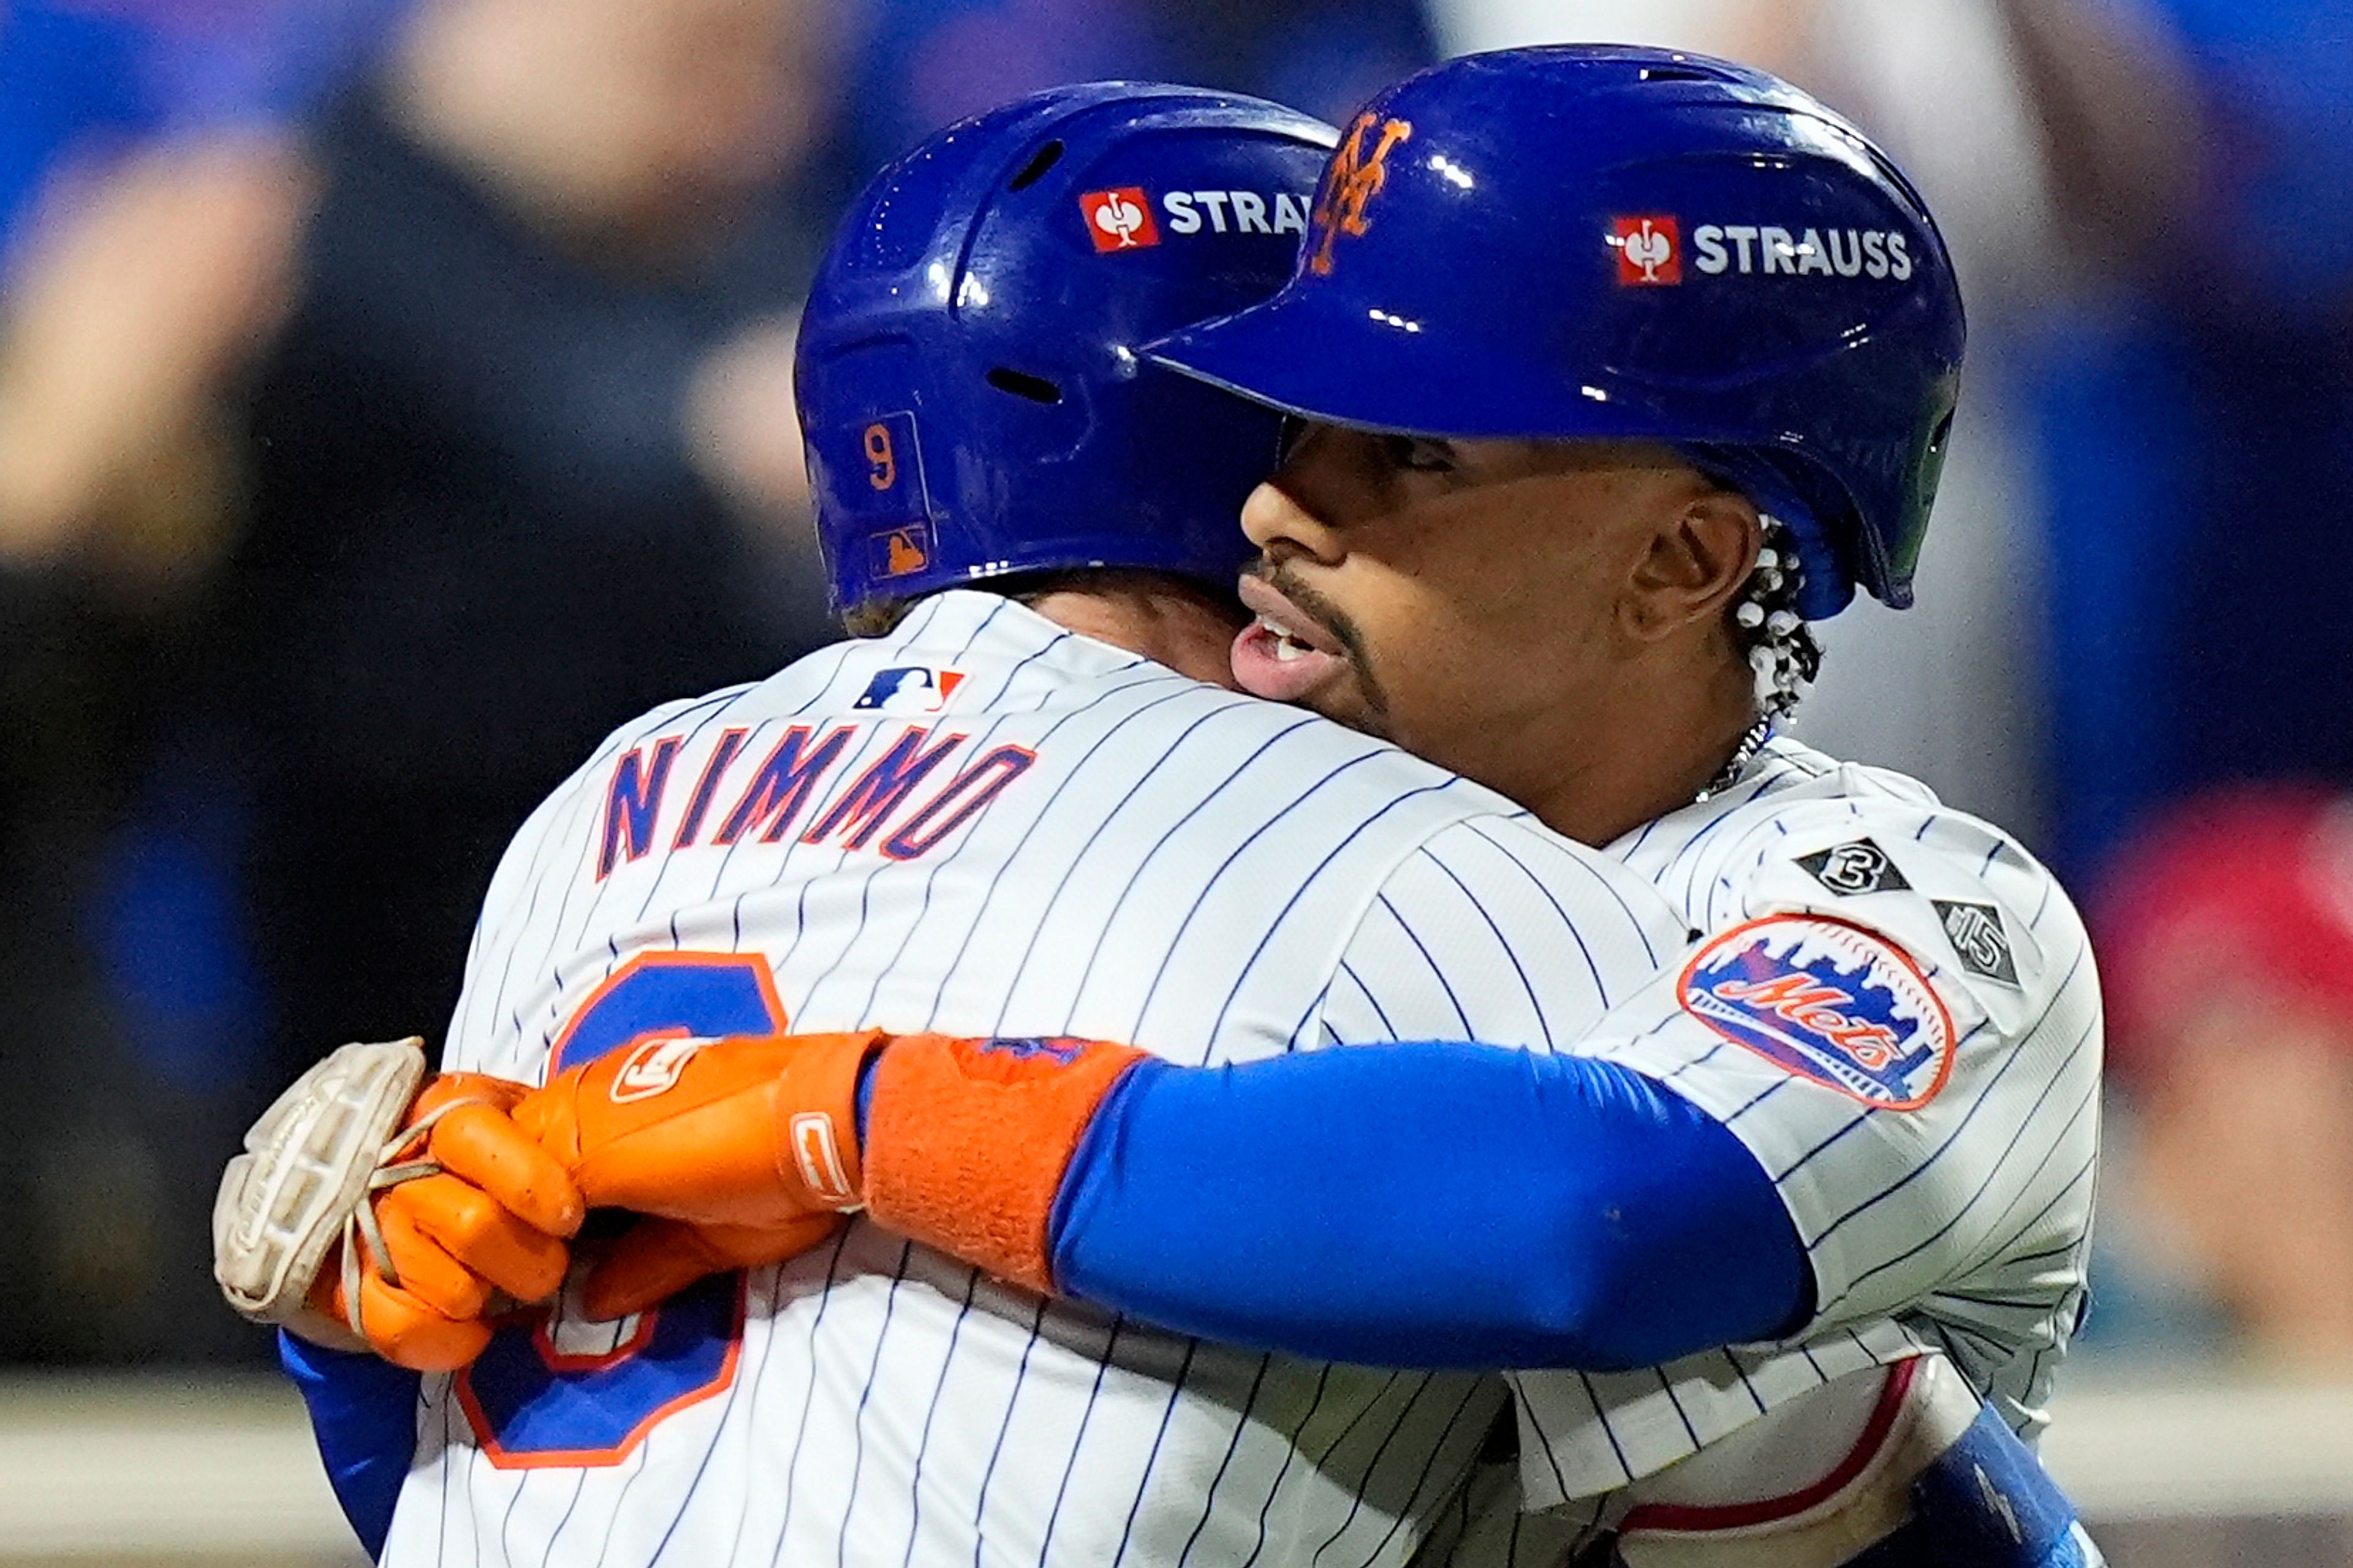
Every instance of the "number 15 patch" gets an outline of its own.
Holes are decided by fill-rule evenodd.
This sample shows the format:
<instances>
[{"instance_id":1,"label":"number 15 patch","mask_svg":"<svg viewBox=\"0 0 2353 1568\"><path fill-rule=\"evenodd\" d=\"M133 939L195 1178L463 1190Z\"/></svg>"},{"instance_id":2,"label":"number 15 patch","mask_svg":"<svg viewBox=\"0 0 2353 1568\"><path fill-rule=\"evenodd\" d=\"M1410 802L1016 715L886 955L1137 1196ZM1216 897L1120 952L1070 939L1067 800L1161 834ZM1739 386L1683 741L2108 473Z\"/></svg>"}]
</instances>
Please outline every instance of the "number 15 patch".
<instances>
[{"instance_id":1,"label":"number 15 patch","mask_svg":"<svg viewBox=\"0 0 2353 1568\"><path fill-rule=\"evenodd\" d=\"M1829 916L1774 916L1738 926L1706 943L1685 968L1679 986L1682 1006L1725 1038L1799 1075L1873 1107L1915 1110L1932 1100L1949 1075L1957 1038L1950 1014L1916 963L1900 948L1872 931Z\"/></svg>"}]
</instances>

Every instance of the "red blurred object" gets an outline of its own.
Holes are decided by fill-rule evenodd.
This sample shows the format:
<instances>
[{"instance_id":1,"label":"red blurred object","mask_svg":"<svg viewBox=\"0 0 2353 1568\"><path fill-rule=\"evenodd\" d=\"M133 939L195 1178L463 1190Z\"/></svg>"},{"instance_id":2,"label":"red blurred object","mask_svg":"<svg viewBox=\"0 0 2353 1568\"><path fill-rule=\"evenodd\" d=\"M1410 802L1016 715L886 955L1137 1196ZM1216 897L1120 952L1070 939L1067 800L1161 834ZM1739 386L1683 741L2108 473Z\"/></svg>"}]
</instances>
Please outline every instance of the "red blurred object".
<instances>
[{"instance_id":1,"label":"red blurred object","mask_svg":"<svg viewBox=\"0 0 2353 1568\"><path fill-rule=\"evenodd\" d=\"M2159 1070L2193 1016L2211 1007L2247 1004L2251 1014L2283 1005L2314 1013L2353 1053L2353 797L2317 785L2264 784L2218 791L2177 808L2127 846L2093 904L2093 922L2109 1014L2108 1060L2126 1080Z\"/></svg>"}]
</instances>

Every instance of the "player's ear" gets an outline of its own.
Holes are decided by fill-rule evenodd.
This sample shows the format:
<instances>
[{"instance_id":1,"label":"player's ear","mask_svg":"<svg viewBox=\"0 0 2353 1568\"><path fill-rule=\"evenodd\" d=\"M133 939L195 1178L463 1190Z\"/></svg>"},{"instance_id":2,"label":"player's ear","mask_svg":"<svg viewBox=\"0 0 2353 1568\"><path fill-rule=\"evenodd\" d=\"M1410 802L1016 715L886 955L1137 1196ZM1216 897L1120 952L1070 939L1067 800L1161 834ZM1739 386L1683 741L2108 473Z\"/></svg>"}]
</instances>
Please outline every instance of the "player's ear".
<instances>
[{"instance_id":1,"label":"player's ear","mask_svg":"<svg viewBox=\"0 0 2353 1568\"><path fill-rule=\"evenodd\" d=\"M1655 526L1633 570L1621 607L1621 625L1638 641L1657 641L1694 624L1713 624L1720 619L1753 569L1764 536L1763 523L1753 503L1736 491L1710 486L1703 489L1685 487L1661 498Z\"/></svg>"}]
</instances>

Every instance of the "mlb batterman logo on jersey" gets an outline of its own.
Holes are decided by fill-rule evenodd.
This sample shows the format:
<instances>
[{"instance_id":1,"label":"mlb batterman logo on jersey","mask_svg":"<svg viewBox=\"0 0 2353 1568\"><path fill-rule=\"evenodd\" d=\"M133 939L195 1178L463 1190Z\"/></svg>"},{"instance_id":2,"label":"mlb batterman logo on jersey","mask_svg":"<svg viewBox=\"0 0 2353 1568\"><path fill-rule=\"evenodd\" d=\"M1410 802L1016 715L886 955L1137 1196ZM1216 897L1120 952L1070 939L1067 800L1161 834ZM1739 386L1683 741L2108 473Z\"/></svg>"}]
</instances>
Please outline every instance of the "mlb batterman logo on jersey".
<instances>
[{"instance_id":1,"label":"mlb batterman logo on jersey","mask_svg":"<svg viewBox=\"0 0 2353 1568\"><path fill-rule=\"evenodd\" d=\"M1104 252L1159 245L1160 237L1146 193L1140 187L1124 187L1082 194L1078 200L1096 251Z\"/></svg>"},{"instance_id":2,"label":"mlb batterman logo on jersey","mask_svg":"<svg viewBox=\"0 0 2353 1568\"><path fill-rule=\"evenodd\" d=\"M871 679L865 690L852 704L853 710L892 713L938 713L965 678L963 672L949 668L927 666L902 666L881 669Z\"/></svg>"},{"instance_id":3,"label":"mlb batterman logo on jersey","mask_svg":"<svg viewBox=\"0 0 2353 1568\"><path fill-rule=\"evenodd\" d=\"M1873 1106L1892 1110L1915 1110L1932 1100L1949 1074L1956 1036L1948 1011L1912 958L1885 939L1859 926L1825 916L1778 916L1737 926L1706 944L1686 967L1680 985L1682 1005L1719 1034L1799 1075Z\"/></svg>"}]
</instances>

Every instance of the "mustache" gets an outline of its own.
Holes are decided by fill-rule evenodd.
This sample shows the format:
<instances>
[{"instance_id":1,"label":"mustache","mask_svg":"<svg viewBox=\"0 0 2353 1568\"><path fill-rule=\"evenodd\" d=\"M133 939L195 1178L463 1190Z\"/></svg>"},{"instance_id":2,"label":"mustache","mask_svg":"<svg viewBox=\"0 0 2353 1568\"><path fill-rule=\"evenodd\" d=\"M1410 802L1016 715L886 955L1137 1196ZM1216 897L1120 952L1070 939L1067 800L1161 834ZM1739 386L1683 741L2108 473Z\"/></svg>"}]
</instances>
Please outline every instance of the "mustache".
<instances>
[{"instance_id":1,"label":"mustache","mask_svg":"<svg viewBox=\"0 0 2353 1568\"><path fill-rule=\"evenodd\" d=\"M1242 575L1264 582L1335 638L1357 673L1361 690L1370 714L1386 719L1388 704L1357 626L1343 608L1303 580L1283 557L1263 554L1242 568Z\"/></svg>"}]
</instances>

